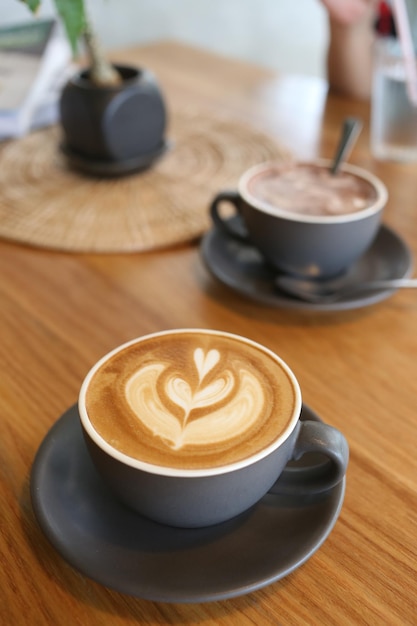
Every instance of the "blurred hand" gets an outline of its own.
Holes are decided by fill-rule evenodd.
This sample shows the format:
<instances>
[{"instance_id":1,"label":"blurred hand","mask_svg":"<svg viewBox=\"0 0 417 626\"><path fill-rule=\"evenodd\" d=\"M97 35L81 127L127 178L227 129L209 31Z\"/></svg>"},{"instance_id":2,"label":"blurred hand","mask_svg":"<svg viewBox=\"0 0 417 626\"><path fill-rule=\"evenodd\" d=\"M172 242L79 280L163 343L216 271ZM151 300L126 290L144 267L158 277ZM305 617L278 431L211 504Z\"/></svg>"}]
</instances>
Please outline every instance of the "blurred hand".
<instances>
[{"instance_id":1,"label":"blurred hand","mask_svg":"<svg viewBox=\"0 0 417 626\"><path fill-rule=\"evenodd\" d=\"M372 5L376 4L376 0L320 0L327 10L331 19L341 24L348 25L358 22L363 18Z\"/></svg>"}]
</instances>

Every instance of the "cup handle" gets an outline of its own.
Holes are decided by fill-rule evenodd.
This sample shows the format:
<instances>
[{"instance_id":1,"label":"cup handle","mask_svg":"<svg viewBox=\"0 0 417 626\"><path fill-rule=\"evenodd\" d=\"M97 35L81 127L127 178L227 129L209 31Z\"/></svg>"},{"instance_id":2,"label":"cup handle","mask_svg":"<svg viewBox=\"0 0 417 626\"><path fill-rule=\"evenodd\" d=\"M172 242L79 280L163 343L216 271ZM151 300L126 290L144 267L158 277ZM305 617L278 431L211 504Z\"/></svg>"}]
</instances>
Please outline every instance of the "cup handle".
<instances>
[{"instance_id":1,"label":"cup handle","mask_svg":"<svg viewBox=\"0 0 417 626\"><path fill-rule=\"evenodd\" d=\"M271 493L287 495L302 496L320 494L332 488L342 480L346 473L349 457L349 447L344 435L337 429L325 423L307 420L299 422L296 440L293 450L291 460L287 465L279 478L270 491Z\"/></svg>"},{"instance_id":2,"label":"cup handle","mask_svg":"<svg viewBox=\"0 0 417 626\"><path fill-rule=\"evenodd\" d=\"M213 223L218 229L239 240L248 241L248 232L240 216L241 214L241 199L238 192L225 190L216 195L210 206L210 213ZM234 206L237 214L231 218L224 219L219 212L219 206L221 202L226 202Z\"/></svg>"}]
</instances>

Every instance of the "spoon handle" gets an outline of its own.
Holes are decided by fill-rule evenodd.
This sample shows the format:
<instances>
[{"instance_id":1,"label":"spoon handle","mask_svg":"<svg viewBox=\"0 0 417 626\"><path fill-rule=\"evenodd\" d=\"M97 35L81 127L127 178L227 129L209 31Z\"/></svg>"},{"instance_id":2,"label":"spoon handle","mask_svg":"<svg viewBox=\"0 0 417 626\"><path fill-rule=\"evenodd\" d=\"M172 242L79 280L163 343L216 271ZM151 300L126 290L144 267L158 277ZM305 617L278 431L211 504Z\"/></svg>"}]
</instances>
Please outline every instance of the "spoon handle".
<instances>
[{"instance_id":1,"label":"spoon handle","mask_svg":"<svg viewBox=\"0 0 417 626\"><path fill-rule=\"evenodd\" d=\"M368 292L374 290L384 289L417 288L417 278L379 279L350 284L342 285L331 280L320 283L306 280L302 280L282 275L276 278L276 284L279 289L290 295L305 301L315 303L333 303L348 298L358 296L364 292Z\"/></svg>"},{"instance_id":2,"label":"spoon handle","mask_svg":"<svg viewBox=\"0 0 417 626\"><path fill-rule=\"evenodd\" d=\"M365 289L374 288L378 289L381 288L417 288L417 278L399 278L397 279L375 280L368 283L363 283Z\"/></svg>"},{"instance_id":3,"label":"spoon handle","mask_svg":"<svg viewBox=\"0 0 417 626\"><path fill-rule=\"evenodd\" d=\"M343 126L342 134L338 148L331 167L331 173L336 174L342 161L346 160L350 151L352 148L362 128L362 121L354 117L349 117L345 119Z\"/></svg>"}]
</instances>

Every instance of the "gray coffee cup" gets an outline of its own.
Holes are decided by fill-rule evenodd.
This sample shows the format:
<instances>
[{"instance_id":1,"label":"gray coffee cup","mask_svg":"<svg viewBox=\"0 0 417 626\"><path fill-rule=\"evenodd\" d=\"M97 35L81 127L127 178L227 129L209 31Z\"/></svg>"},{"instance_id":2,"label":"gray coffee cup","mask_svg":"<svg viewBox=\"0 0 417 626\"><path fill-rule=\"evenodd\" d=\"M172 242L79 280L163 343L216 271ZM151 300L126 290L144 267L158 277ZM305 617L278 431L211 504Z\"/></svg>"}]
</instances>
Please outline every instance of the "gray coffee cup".
<instances>
[{"instance_id":1,"label":"gray coffee cup","mask_svg":"<svg viewBox=\"0 0 417 626\"><path fill-rule=\"evenodd\" d=\"M280 166L272 162L258 165L247 170L240 179L237 190L222 191L213 199L210 209L211 216L215 226L233 237L250 242L262 253L269 265L278 271L306 278L326 278L343 273L370 247L379 229L383 212L388 196L387 189L380 179L364 169L348 164L343 164L340 170L370 184L374 190L375 198L366 208L335 215L326 215L297 213L265 201L254 196L250 189L252 179ZM243 218L241 222L223 217L221 209L222 204L232 205L235 212ZM321 168L329 169L331 162L319 159L313 163Z\"/></svg>"},{"instance_id":2,"label":"gray coffee cup","mask_svg":"<svg viewBox=\"0 0 417 626\"><path fill-rule=\"evenodd\" d=\"M226 521L245 511L261 499L275 484L289 461L299 459L306 453L320 453L325 459L320 472L315 473L307 466L298 471L296 480L282 483L285 493L312 495L324 492L339 483L343 478L347 468L349 452L346 440L342 433L333 427L322 422L301 420L302 401L300 387L294 374L282 359L266 348L246 338L219 331L195 329L182 329L171 331L165 331L134 340L117 348L101 359L89 372L83 382L79 396L79 414L84 435L91 458L103 479L120 500L139 513L161 523L179 527L202 527ZM98 433L91 420L87 408L86 395L96 372L107 361L125 349L150 338L171 337L186 332L207 336L232 338L246 346L253 346L271 357L279 370L284 372L294 393L294 400L287 425L267 448L240 461L204 469L184 469L150 464L123 453Z\"/></svg>"}]
</instances>

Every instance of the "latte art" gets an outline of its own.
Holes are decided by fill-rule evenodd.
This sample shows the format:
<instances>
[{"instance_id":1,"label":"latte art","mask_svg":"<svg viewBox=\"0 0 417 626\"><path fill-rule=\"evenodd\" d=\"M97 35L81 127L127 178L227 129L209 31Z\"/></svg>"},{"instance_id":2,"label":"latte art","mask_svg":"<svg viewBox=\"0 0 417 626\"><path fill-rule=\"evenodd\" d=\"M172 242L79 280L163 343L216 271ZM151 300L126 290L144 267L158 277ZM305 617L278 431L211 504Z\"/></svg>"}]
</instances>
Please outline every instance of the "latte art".
<instances>
[{"instance_id":1,"label":"latte art","mask_svg":"<svg viewBox=\"0 0 417 626\"><path fill-rule=\"evenodd\" d=\"M152 336L126 346L102 363L92 377L86 393L86 407L92 426L112 447L129 456L154 465L185 468L205 468L216 467L239 461L269 446L287 427L292 417L296 394L291 376L269 353L263 351L254 344L245 343L231 335L197 331L179 331L174 334L163 334Z\"/></svg>"},{"instance_id":2,"label":"latte art","mask_svg":"<svg viewBox=\"0 0 417 626\"><path fill-rule=\"evenodd\" d=\"M196 348L193 356L198 377L196 387L192 386L182 375L161 364L150 364L137 371L129 380L126 386L126 398L132 410L141 422L170 447L177 450L188 444L202 445L206 446L240 436L257 421L263 409L263 394L259 379L245 369L235 373L228 369L218 350L213 349L205 353L202 348Z\"/></svg>"}]
</instances>

